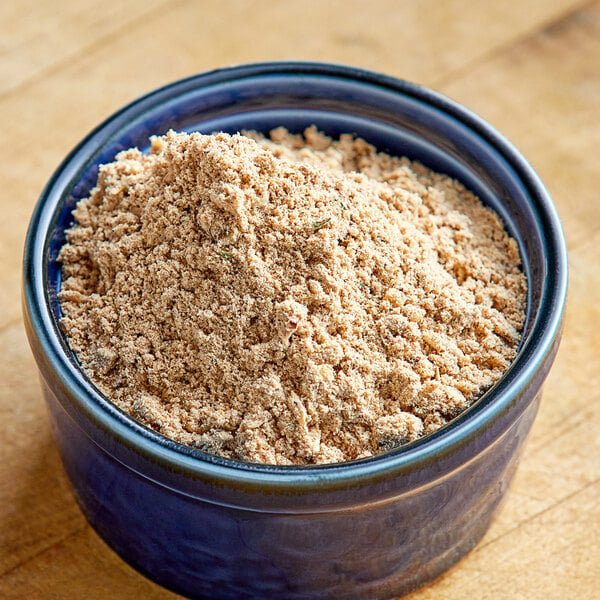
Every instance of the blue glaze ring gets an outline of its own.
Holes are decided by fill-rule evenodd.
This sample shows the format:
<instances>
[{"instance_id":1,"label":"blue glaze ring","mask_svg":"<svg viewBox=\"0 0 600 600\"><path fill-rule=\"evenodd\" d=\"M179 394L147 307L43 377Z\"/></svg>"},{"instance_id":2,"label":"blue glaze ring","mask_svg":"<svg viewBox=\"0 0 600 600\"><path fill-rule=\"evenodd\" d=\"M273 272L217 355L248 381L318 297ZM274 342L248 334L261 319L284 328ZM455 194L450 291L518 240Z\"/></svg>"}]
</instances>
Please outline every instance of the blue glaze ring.
<instances>
[{"instance_id":1,"label":"blue glaze ring","mask_svg":"<svg viewBox=\"0 0 600 600\"><path fill-rule=\"evenodd\" d=\"M45 188L33 214L25 246L23 299L26 330L38 365L56 442L80 507L95 530L125 560L159 584L191 598L224 599L392 598L435 578L473 548L484 533L509 484L539 404L541 387L555 356L560 338L567 283L566 248L559 220L549 195L528 163L504 137L472 112L431 90L379 74L337 65L293 62L246 65L209 72L170 84L129 104L95 129L63 161ZM312 123L331 136L354 132L387 153L408 156L458 179L497 211L518 242L529 287L527 324L517 358L501 380L465 413L433 435L380 456L336 465L293 467L254 465L212 456L176 443L133 421L102 396L83 374L60 329L57 291L60 287L60 266L56 261L76 201L87 196L96 179L99 164L112 160L118 151L134 146L147 149L150 136L170 129L207 132L252 129L266 131L280 124L297 133Z\"/></svg>"}]
</instances>

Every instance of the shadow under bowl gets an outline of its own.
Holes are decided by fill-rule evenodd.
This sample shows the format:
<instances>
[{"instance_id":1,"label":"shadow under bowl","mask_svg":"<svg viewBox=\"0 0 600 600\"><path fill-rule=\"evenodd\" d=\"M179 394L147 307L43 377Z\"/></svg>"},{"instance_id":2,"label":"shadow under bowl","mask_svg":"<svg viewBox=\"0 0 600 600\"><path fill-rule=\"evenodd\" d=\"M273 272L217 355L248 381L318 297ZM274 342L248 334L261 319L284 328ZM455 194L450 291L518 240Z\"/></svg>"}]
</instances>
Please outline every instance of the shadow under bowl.
<instances>
[{"instance_id":1,"label":"shadow under bowl","mask_svg":"<svg viewBox=\"0 0 600 600\"><path fill-rule=\"evenodd\" d=\"M24 315L29 340L38 365L56 442L82 511L101 537L125 560L159 584L192 598L228 599L241 598L388 598L401 595L436 577L472 549L485 532L509 484L538 407L541 387L556 353L560 337L567 282L566 249L558 217L546 191L529 164L503 136L469 110L426 88L371 72L335 65L312 63L265 63L223 69L178 81L138 99L105 121L77 146L55 172L41 196L31 220L24 255ZM312 124L333 137L352 132L391 155L403 155L456 178L494 209L518 242L528 285L528 317L518 356L501 380L468 410L443 429L416 442L377 457L334 465L289 467L249 464L212 456L178 444L133 421L99 393L82 372L59 327L60 264L56 261L77 200L86 197L97 179L98 165L112 160L119 151L132 147L149 148L149 136L164 134L169 130L209 132L254 129L264 132L282 124L295 133Z\"/></svg>"}]
</instances>

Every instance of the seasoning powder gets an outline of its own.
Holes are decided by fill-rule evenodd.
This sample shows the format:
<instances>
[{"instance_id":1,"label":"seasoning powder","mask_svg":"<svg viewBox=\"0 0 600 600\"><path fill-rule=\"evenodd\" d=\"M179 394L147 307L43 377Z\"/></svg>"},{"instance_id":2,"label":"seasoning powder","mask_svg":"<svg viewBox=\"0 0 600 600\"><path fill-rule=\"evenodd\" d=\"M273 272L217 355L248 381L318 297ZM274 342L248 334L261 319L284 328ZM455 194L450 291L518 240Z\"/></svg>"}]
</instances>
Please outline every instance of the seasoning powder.
<instances>
[{"instance_id":1,"label":"seasoning powder","mask_svg":"<svg viewBox=\"0 0 600 600\"><path fill-rule=\"evenodd\" d=\"M524 323L526 286L515 241L507 236L498 217L459 183L409 160L380 153L364 141L345 134L336 142L311 127L299 136L278 128L266 139L256 133L203 135L172 132L153 139L149 154L130 149L100 169L97 187L78 205L60 257L63 265L62 324L69 342L90 379L110 399L136 419L168 437L215 454L247 461L277 464L329 463L371 456L433 432L458 415L501 376L514 357Z\"/></svg>"}]
</instances>

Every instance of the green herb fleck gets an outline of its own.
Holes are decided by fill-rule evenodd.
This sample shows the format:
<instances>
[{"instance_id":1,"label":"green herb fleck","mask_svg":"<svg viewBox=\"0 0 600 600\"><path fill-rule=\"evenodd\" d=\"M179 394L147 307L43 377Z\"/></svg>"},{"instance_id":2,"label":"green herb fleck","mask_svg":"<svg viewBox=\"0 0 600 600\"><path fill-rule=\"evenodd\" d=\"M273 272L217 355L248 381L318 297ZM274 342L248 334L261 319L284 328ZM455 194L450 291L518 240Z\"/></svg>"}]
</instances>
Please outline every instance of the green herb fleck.
<instances>
[{"instance_id":1,"label":"green herb fleck","mask_svg":"<svg viewBox=\"0 0 600 600\"><path fill-rule=\"evenodd\" d=\"M331 219L329 218L325 218L325 219L317 221L312 224L312 228L315 232L316 231L323 227L328 223L329 223Z\"/></svg>"},{"instance_id":2,"label":"green herb fleck","mask_svg":"<svg viewBox=\"0 0 600 600\"><path fill-rule=\"evenodd\" d=\"M234 256L229 252L223 250L217 249L217 252L220 256L229 260L234 260Z\"/></svg>"}]
</instances>

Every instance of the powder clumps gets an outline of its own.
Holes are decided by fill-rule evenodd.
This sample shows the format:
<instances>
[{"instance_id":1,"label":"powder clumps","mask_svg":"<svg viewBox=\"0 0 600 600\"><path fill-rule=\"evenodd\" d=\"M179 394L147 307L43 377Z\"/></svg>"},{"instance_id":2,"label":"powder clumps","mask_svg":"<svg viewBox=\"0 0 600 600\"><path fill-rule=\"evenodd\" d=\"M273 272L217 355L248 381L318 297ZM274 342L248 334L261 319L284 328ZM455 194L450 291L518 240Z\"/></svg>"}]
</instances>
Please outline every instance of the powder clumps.
<instances>
[{"instance_id":1,"label":"powder clumps","mask_svg":"<svg viewBox=\"0 0 600 600\"><path fill-rule=\"evenodd\" d=\"M459 183L409 160L378 153L367 142L344 134L336 142L312 127L296 136L279 127L268 139L256 133L203 135L172 132L152 139L149 153L129 149L100 169L97 187L78 206L62 252L61 323L73 351L94 384L128 414L164 435L207 452L246 461L276 464L310 464L346 461L378 454L433 432L458 415L500 378L515 356L525 318L526 286L515 241L506 234L499 218Z\"/></svg>"}]
</instances>

